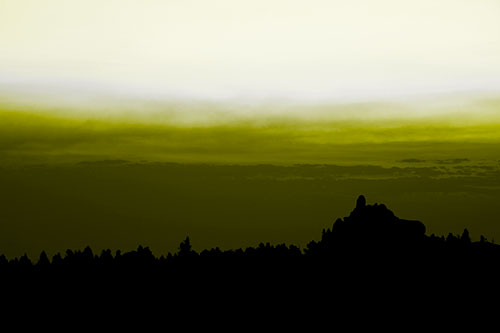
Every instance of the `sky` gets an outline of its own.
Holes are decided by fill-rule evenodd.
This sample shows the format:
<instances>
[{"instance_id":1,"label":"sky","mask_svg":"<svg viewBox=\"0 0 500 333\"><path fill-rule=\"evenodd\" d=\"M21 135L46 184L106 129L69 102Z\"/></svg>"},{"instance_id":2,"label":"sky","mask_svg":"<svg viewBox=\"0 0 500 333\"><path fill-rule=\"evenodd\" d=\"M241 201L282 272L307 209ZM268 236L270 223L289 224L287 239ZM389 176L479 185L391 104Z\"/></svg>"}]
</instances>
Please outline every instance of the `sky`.
<instances>
[{"instance_id":1,"label":"sky","mask_svg":"<svg viewBox=\"0 0 500 333\"><path fill-rule=\"evenodd\" d=\"M221 100L256 100L353 101L396 98L400 96L463 92L482 92L499 91L500 84L500 2L496 0L378 0L251 0L21 0L0 0L0 88L3 92L12 90L31 91L43 88L61 96L68 90L85 93L123 94L147 98Z\"/></svg>"},{"instance_id":2,"label":"sky","mask_svg":"<svg viewBox=\"0 0 500 333\"><path fill-rule=\"evenodd\" d=\"M500 75L500 0L45 0L0 0L0 252L10 256L39 253L43 248L51 253L90 245L94 248L132 249L143 243L161 254L174 250L188 234L198 249L217 246L228 248L256 245L260 241L295 243L301 245L317 236L337 218L347 215L359 194L366 194L370 202L386 203L401 218L423 220L431 234L461 233L466 226L476 240L481 233L490 239L500 237Z\"/></svg>"}]
</instances>

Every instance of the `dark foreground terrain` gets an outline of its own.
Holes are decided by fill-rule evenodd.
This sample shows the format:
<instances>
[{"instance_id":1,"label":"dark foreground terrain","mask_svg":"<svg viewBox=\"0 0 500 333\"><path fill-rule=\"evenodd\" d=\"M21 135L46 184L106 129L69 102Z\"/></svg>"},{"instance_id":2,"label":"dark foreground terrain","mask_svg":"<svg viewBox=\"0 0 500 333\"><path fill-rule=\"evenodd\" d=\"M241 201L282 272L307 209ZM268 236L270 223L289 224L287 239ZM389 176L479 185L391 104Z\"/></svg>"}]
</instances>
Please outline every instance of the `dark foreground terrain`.
<instances>
[{"instance_id":1,"label":"dark foreground terrain","mask_svg":"<svg viewBox=\"0 0 500 333\"><path fill-rule=\"evenodd\" d=\"M311 241L303 250L293 245L260 244L256 247L225 251L216 248L197 252L192 250L189 238L180 243L178 253L155 257L148 247L140 247L135 251L124 253L106 250L97 255L88 247L81 251L67 250L65 254L57 254L50 259L43 252L35 262L24 256L10 260L0 256L0 275L4 282L4 293L12 291L24 306L36 304L42 307L55 299L60 306L87 306L91 309L144 309L155 304L171 305L185 314L190 311L237 311L243 307L253 307L262 311L304 311L313 309L319 305L352 311L371 306L374 312L388 302L393 310L401 310L411 306L423 309L443 311L451 306L460 307L482 305L487 298L495 302L496 289L500 279L500 246L488 241L482 235L479 241L472 241L467 230L461 235L435 236L426 234L426 228L421 222L397 218L384 204L367 205L364 196L360 196L353 211L343 219L338 219L331 228L322 232L321 241Z\"/></svg>"}]
</instances>

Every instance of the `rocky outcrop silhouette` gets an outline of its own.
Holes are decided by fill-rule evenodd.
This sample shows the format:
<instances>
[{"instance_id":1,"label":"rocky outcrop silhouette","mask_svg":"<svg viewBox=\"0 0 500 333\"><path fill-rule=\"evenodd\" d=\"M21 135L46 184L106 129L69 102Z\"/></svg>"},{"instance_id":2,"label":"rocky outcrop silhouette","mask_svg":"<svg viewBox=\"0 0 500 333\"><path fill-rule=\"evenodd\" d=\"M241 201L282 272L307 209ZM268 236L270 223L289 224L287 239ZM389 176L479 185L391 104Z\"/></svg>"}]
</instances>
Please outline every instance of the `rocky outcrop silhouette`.
<instances>
[{"instance_id":1,"label":"rocky outcrop silhouette","mask_svg":"<svg viewBox=\"0 0 500 333\"><path fill-rule=\"evenodd\" d=\"M330 230L326 231L326 237L344 244L348 243L363 244L370 246L377 244L383 245L396 244L410 244L420 241L424 238L426 230L425 226L421 221L401 219L397 216L383 204L378 204L368 205L364 196L360 195L357 200L355 209L348 216L343 219L337 219Z\"/></svg>"}]
</instances>

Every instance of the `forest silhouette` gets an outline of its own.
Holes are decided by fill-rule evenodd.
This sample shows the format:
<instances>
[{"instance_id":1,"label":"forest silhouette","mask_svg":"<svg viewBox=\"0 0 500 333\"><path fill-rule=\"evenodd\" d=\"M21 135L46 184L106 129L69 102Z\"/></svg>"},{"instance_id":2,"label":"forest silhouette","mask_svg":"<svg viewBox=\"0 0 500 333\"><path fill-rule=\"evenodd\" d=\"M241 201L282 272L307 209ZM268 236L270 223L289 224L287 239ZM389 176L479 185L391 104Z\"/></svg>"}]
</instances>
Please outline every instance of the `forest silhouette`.
<instances>
[{"instance_id":1,"label":"forest silhouette","mask_svg":"<svg viewBox=\"0 0 500 333\"><path fill-rule=\"evenodd\" d=\"M500 271L500 246L481 236L479 241L472 241L466 228L461 235L450 234L446 236L426 235L425 225L418 221L400 219L383 204L367 204L363 195L357 199L356 206L349 216L335 221L331 228L322 231L321 239L310 241L303 250L294 245L261 243L256 247L222 250L217 247L199 252L194 251L189 237L182 241L176 253L155 257L149 247L138 246L137 250L123 253L119 250L113 253L108 248L97 255L89 246L82 250L67 250L64 254L58 253L51 258L43 251L36 261L25 255L8 260L4 255L0 255L0 271L2 276L18 279L31 279L35 281L85 281L86 285L107 280L135 281L147 280L152 283L169 280L185 283L194 279L206 283L220 283L241 285L247 282L264 284L281 281L292 282L320 279L339 280L350 283L363 276L371 276L371 282L396 274L414 280L418 279L430 284L453 277L452 281L484 281L497 278Z\"/></svg>"}]
</instances>

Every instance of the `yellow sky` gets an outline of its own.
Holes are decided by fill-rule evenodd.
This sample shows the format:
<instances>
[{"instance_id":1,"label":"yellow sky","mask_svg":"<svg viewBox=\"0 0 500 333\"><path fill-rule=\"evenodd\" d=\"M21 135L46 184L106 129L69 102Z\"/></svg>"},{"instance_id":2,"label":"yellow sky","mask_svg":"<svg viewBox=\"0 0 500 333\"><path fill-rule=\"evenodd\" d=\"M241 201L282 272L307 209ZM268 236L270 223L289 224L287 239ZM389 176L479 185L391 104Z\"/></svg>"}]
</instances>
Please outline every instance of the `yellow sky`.
<instances>
[{"instance_id":1,"label":"yellow sky","mask_svg":"<svg viewBox=\"0 0 500 333\"><path fill-rule=\"evenodd\" d=\"M0 90L12 87L49 87L56 89L98 90L168 97L222 99L258 99L265 98L355 100L406 95L461 91L500 91L500 0L302 0L0 0Z\"/></svg>"}]
</instances>

